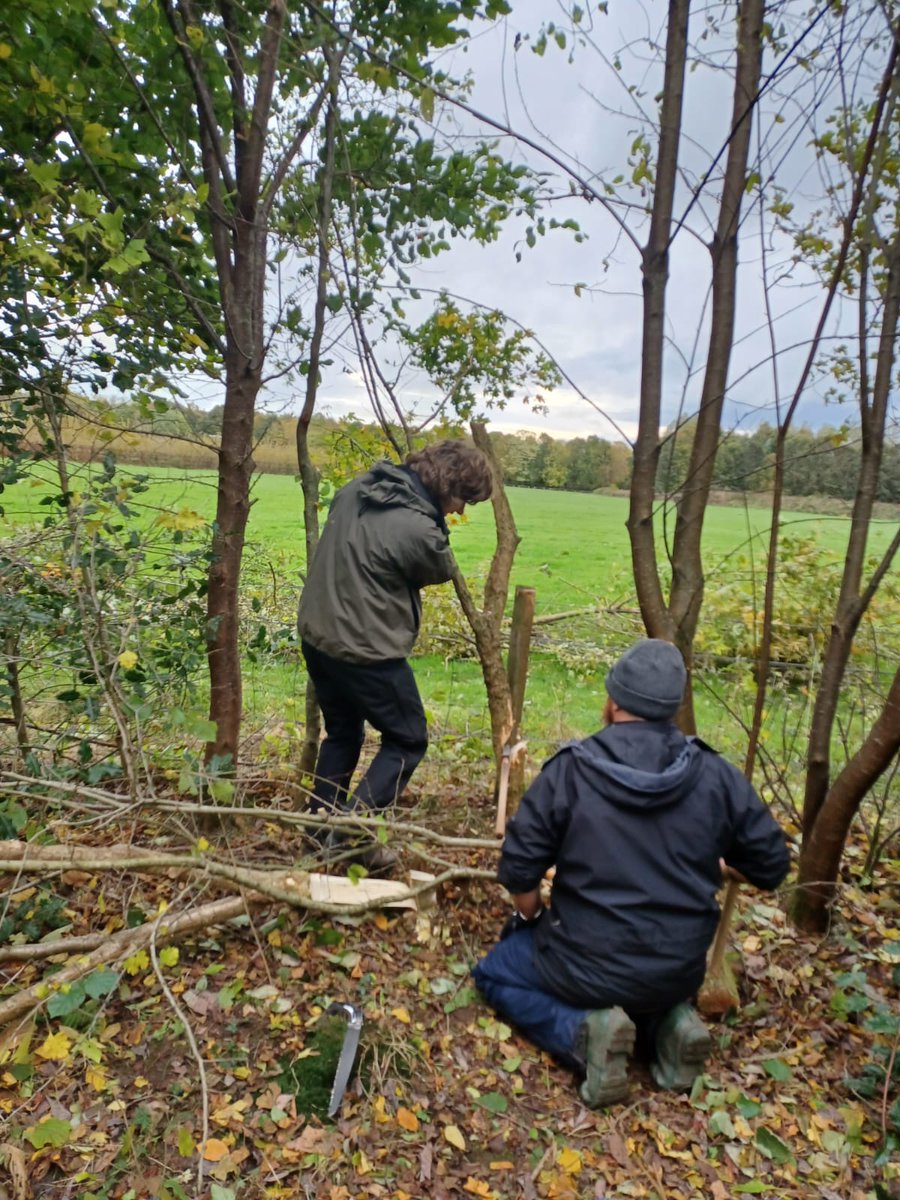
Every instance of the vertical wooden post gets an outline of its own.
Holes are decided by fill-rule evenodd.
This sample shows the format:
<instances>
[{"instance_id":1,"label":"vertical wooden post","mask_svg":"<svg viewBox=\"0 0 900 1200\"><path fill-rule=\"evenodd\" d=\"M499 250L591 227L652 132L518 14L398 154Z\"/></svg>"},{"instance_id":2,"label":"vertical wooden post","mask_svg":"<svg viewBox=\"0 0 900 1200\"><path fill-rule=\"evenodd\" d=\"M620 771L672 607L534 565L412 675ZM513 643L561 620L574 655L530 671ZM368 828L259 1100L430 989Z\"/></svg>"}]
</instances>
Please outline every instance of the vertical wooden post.
<instances>
[{"instance_id":1,"label":"vertical wooden post","mask_svg":"<svg viewBox=\"0 0 900 1200\"><path fill-rule=\"evenodd\" d=\"M503 752L500 774L500 793L498 800L497 833L502 836L505 826L507 813L514 813L524 789L524 747L520 745L520 734L528 667L531 635L536 603L536 590L530 587L517 586L515 593L507 665L507 674L509 682L512 719L513 724Z\"/></svg>"}]
</instances>

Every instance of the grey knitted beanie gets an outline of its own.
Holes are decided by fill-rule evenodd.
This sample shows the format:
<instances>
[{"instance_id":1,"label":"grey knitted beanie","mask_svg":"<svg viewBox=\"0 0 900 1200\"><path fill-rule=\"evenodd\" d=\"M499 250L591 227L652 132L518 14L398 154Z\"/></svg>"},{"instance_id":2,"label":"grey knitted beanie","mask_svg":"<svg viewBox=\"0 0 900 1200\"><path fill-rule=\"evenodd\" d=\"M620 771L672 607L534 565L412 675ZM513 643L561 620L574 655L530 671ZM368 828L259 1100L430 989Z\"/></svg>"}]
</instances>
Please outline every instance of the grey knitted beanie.
<instances>
[{"instance_id":1,"label":"grey knitted beanie","mask_svg":"<svg viewBox=\"0 0 900 1200\"><path fill-rule=\"evenodd\" d=\"M675 715L682 700L686 684L686 672L681 653L673 644L660 639L643 639L631 646L611 667L605 679L606 690L615 703L627 712L647 720L666 720Z\"/></svg>"}]
</instances>

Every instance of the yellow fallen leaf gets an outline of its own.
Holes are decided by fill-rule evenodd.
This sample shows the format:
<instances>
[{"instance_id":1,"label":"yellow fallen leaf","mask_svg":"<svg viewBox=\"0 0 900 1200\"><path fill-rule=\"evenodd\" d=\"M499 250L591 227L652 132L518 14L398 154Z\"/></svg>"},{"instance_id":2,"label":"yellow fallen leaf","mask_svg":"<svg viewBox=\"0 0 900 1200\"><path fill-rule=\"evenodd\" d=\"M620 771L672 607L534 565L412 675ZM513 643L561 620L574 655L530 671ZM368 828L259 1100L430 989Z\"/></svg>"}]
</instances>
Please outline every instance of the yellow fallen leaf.
<instances>
[{"instance_id":1,"label":"yellow fallen leaf","mask_svg":"<svg viewBox=\"0 0 900 1200\"><path fill-rule=\"evenodd\" d=\"M505 1160L498 1160L489 1162L489 1168L492 1170L507 1170L514 1169L515 1164L511 1161Z\"/></svg>"},{"instance_id":2,"label":"yellow fallen leaf","mask_svg":"<svg viewBox=\"0 0 900 1200\"><path fill-rule=\"evenodd\" d=\"M406 1007L399 1007L391 1010L393 1016L398 1020L405 1024L411 1024L411 1019Z\"/></svg>"},{"instance_id":3,"label":"yellow fallen leaf","mask_svg":"<svg viewBox=\"0 0 900 1200\"><path fill-rule=\"evenodd\" d=\"M412 1133L417 1131L419 1127L419 1121L415 1114L410 1110L402 1106L398 1110L396 1117L397 1123L405 1130Z\"/></svg>"},{"instance_id":4,"label":"yellow fallen leaf","mask_svg":"<svg viewBox=\"0 0 900 1200\"><path fill-rule=\"evenodd\" d=\"M35 1052L38 1056L47 1060L58 1061L63 1061L68 1058L72 1043L70 1038L61 1030L56 1033L48 1036L42 1044Z\"/></svg>"},{"instance_id":5,"label":"yellow fallen leaf","mask_svg":"<svg viewBox=\"0 0 900 1200\"><path fill-rule=\"evenodd\" d=\"M580 1173L583 1165L581 1156L579 1152L569 1147L564 1147L560 1152L557 1159L558 1166L565 1173L569 1175L576 1175Z\"/></svg>"},{"instance_id":6,"label":"yellow fallen leaf","mask_svg":"<svg viewBox=\"0 0 900 1200\"><path fill-rule=\"evenodd\" d=\"M373 1108L376 1124L383 1124L391 1121L391 1116L386 1110L386 1102L384 1096L378 1095L373 1102Z\"/></svg>"},{"instance_id":7,"label":"yellow fallen leaf","mask_svg":"<svg viewBox=\"0 0 900 1200\"><path fill-rule=\"evenodd\" d=\"M85 1069L85 1080L88 1085L98 1091L102 1091L107 1087L108 1081L104 1068L90 1065Z\"/></svg>"},{"instance_id":8,"label":"yellow fallen leaf","mask_svg":"<svg viewBox=\"0 0 900 1200\"><path fill-rule=\"evenodd\" d=\"M469 1176L464 1186L465 1191L477 1196L488 1198L493 1196L490 1186L486 1182L480 1181L471 1176Z\"/></svg>"},{"instance_id":9,"label":"yellow fallen leaf","mask_svg":"<svg viewBox=\"0 0 900 1200\"><path fill-rule=\"evenodd\" d=\"M203 1158L208 1161L213 1162L218 1162L228 1154L229 1148L225 1142L217 1138L213 1137L207 1139L204 1145L203 1152Z\"/></svg>"},{"instance_id":10,"label":"yellow fallen leaf","mask_svg":"<svg viewBox=\"0 0 900 1200\"><path fill-rule=\"evenodd\" d=\"M446 1126L443 1131L445 1139L453 1146L462 1151L466 1151L466 1142L463 1135L457 1126L452 1124Z\"/></svg>"},{"instance_id":11,"label":"yellow fallen leaf","mask_svg":"<svg viewBox=\"0 0 900 1200\"><path fill-rule=\"evenodd\" d=\"M374 923L377 929L383 932L389 928L389 921L383 912L377 912L374 918Z\"/></svg>"}]
</instances>

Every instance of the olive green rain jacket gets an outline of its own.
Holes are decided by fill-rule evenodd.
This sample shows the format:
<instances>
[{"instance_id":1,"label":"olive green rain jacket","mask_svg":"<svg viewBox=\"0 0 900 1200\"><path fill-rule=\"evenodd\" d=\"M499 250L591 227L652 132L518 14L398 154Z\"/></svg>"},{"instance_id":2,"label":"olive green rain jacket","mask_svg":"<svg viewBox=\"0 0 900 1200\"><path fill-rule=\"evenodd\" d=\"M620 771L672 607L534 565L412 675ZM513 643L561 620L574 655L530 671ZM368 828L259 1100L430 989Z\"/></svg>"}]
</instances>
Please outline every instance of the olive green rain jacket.
<instances>
[{"instance_id":1,"label":"olive green rain jacket","mask_svg":"<svg viewBox=\"0 0 900 1200\"><path fill-rule=\"evenodd\" d=\"M421 618L420 587L447 582L455 569L447 528L439 508L413 469L382 461L337 492L308 573L298 610L299 635L322 653L346 662L367 663L408 657L417 636Z\"/></svg>"}]
</instances>

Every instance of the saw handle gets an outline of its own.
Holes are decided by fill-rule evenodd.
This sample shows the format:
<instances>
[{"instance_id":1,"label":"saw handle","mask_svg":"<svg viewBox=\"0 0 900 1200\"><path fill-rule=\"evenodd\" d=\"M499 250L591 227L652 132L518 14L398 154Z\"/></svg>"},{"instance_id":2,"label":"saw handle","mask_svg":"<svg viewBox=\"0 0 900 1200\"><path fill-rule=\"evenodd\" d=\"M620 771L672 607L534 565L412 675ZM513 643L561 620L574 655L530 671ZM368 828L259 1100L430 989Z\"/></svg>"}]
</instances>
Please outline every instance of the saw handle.
<instances>
[{"instance_id":1,"label":"saw handle","mask_svg":"<svg viewBox=\"0 0 900 1200\"><path fill-rule=\"evenodd\" d=\"M737 879L731 878L728 882L721 910L720 917L711 952L708 973L712 975L720 971L725 955L728 943L728 937L740 883Z\"/></svg>"}]
</instances>

